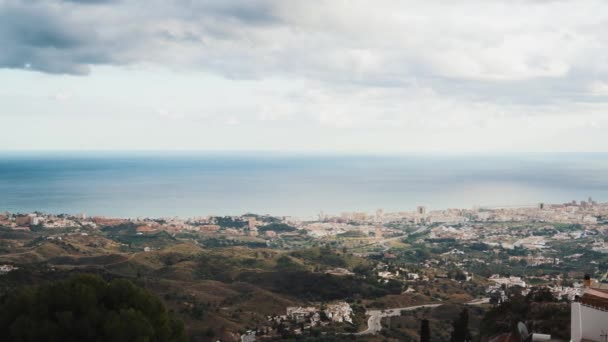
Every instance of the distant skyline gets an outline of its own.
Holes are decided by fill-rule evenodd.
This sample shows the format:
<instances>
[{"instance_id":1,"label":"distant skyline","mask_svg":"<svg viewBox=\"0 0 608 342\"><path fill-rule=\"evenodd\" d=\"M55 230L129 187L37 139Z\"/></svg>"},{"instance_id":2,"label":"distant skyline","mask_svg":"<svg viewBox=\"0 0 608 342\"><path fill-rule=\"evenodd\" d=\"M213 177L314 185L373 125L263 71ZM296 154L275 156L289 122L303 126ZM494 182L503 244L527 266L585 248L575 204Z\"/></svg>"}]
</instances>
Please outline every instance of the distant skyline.
<instances>
[{"instance_id":1,"label":"distant skyline","mask_svg":"<svg viewBox=\"0 0 608 342\"><path fill-rule=\"evenodd\" d=\"M608 35L608 3L604 1L517 0L395 1L352 1L206 0L199 1L149 0L0 0L0 151L91 150L127 151L132 150L279 151L343 153L420 153L608 151Z\"/></svg>"}]
</instances>

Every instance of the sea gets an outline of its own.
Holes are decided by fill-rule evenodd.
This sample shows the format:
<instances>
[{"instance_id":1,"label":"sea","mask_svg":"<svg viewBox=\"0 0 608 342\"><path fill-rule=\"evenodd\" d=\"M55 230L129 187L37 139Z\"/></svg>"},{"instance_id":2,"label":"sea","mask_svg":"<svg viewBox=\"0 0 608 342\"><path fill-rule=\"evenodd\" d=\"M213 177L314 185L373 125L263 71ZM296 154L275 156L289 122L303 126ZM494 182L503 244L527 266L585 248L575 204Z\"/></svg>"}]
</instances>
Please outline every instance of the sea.
<instances>
[{"instance_id":1,"label":"sea","mask_svg":"<svg viewBox=\"0 0 608 342\"><path fill-rule=\"evenodd\" d=\"M450 154L373 155L251 152L247 153L151 152L0 152L0 212L26 213L36 211L57 214L61 213L95 215L115 217L191 217L213 215L236 215L251 213L310 218L322 212L329 214L358 211L373 214L378 208L388 212L412 211L423 204L428 210L454 208L535 206L539 203L562 203L574 200L586 200L590 197L599 202L608 201L608 153Z\"/></svg>"}]
</instances>

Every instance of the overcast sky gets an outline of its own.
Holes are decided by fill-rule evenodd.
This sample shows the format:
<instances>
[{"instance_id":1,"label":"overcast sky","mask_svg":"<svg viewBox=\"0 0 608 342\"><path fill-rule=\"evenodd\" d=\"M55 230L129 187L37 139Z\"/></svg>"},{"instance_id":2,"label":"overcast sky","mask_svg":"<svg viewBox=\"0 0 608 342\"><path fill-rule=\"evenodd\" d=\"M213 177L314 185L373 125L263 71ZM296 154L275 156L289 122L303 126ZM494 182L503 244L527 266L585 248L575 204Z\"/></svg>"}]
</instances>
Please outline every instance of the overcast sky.
<instances>
[{"instance_id":1,"label":"overcast sky","mask_svg":"<svg viewBox=\"0 0 608 342\"><path fill-rule=\"evenodd\" d=\"M553 1L549 0L453 0L447 1L365 0L290 0L0 0L0 149L169 150L255 150L349 152L355 153L509 151L608 151L608 2L604 0Z\"/></svg>"}]
</instances>

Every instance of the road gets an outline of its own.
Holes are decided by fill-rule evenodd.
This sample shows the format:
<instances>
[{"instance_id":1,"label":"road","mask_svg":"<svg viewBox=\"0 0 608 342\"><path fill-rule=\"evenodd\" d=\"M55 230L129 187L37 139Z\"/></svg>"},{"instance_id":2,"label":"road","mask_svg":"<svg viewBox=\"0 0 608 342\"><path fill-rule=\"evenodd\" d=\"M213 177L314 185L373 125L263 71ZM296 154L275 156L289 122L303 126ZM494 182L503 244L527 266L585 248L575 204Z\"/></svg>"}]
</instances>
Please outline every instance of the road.
<instances>
[{"instance_id":1,"label":"road","mask_svg":"<svg viewBox=\"0 0 608 342\"><path fill-rule=\"evenodd\" d=\"M357 333L354 335L362 335L375 334L381 331L382 327L381 322L382 318L388 317L399 316L401 315L401 311L411 311L422 308L434 308L443 305L443 303L439 303L437 304L428 304L405 307L400 308L396 308L381 310L369 310L365 313L370 316L368 320L368 328L365 330ZM477 305L484 304L489 302L489 298L482 298L465 303L465 305Z\"/></svg>"},{"instance_id":2,"label":"road","mask_svg":"<svg viewBox=\"0 0 608 342\"><path fill-rule=\"evenodd\" d=\"M401 315L401 311L411 311L422 308L433 308L439 306L443 304L427 304L423 305L420 305L400 308L396 308L384 310L369 310L365 313L370 316L368 320L368 328L361 332L354 334L357 335L361 335L374 334L379 332L382 328L381 322L382 318L388 317L397 316Z\"/></svg>"}]
</instances>

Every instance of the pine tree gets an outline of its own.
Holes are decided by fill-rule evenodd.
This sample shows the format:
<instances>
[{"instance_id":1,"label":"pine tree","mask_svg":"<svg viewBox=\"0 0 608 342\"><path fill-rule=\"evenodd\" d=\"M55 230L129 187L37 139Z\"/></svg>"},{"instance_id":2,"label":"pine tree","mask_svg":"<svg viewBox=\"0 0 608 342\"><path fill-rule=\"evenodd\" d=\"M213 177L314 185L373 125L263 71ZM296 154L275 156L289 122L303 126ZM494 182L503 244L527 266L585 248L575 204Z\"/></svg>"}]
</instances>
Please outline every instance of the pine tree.
<instances>
[{"instance_id":1,"label":"pine tree","mask_svg":"<svg viewBox=\"0 0 608 342\"><path fill-rule=\"evenodd\" d=\"M420 336L420 342L430 342L430 333L429 320L427 319L423 319L422 321L421 319Z\"/></svg>"},{"instance_id":2,"label":"pine tree","mask_svg":"<svg viewBox=\"0 0 608 342\"><path fill-rule=\"evenodd\" d=\"M453 321L453 329L450 341L453 342L469 342L472 340L470 332L468 328L468 324L469 316L468 309L464 308L461 312L458 318Z\"/></svg>"}]
</instances>

